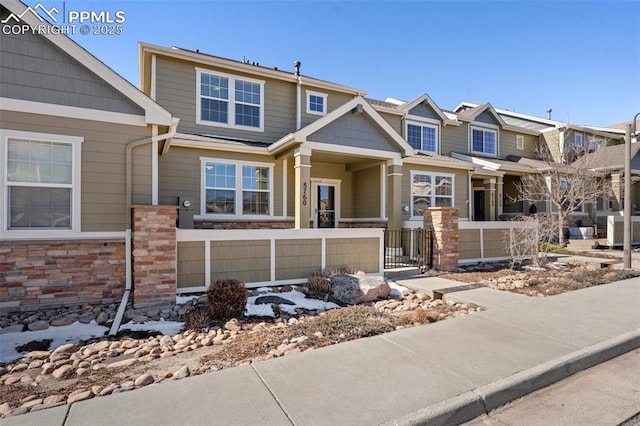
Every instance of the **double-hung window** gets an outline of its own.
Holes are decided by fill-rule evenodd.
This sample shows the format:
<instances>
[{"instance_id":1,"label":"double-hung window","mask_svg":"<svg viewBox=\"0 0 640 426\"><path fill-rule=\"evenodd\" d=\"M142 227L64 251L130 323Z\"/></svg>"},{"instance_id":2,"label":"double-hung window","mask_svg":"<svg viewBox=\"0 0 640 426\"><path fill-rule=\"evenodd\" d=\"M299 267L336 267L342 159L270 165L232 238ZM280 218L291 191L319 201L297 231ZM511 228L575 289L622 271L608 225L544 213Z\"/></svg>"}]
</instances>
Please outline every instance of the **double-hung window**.
<instances>
[{"instance_id":1,"label":"double-hung window","mask_svg":"<svg viewBox=\"0 0 640 426\"><path fill-rule=\"evenodd\" d=\"M264 82L245 78L205 71L197 69L197 88L198 92L197 101L197 120L198 124L212 125L258 131L263 131L264 111Z\"/></svg>"},{"instance_id":2,"label":"double-hung window","mask_svg":"<svg viewBox=\"0 0 640 426\"><path fill-rule=\"evenodd\" d=\"M10 131L2 131L5 158L3 168L7 171L4 177L3 200L6 205L3 229L10 231L45 230L79 230L80 207L79 194L80 143L84 139L77 137Z\"/></svg>"},{"instance_id":3,"label":"double-hung window","mask_svg":"<svg viewBox=\"0 0 640 426\"><path fill-rule=\"evenodd\" d=\"M479 153L493 156L497 156L497 130L475 127L471 127L471 151L475 153Z\"/></svg>"},{"instance_id":4,"label":"double-hung window","mask_svg":"<svg viewBox=\"0 0 640 426\"><path fill-rule=\"evenodd\" d=\"M455 175L451 174L434 173L419 171L411 171L411 210L413 218L417 218L422 217L424 209L431 207L450 207L454 205L454 197L453 192Z\"/></svg>"},{"instance_id":5,"label":"double-hung window","mask_svg":"<svg viewBox=\"0 0 640 426\"><path fill-rule=\"evenodd\" d=\"M436 153L438 152L438 127L434 125L412 123L408 123L406 127L406 137L407 141L415 150Z\"/></svg>"},{"instance_id":6,"label":"double-hung window","mask_svg":"<svg viewBox=\"0 0 640 426\"><path fill-rule=\"evenodd\" d=\"M272 215L272 178L273 168L271 164L228 162L203 159L204 192L203 197L205 201L202 211L203 215L223 215L234 216L255 215L268 216Z\"/></svg>"},{"instance_id":7,"label":"double-hung window","mask_svg":"<svg viewBox=\"0 0 640 426\"><path fill-rule=\"evenodd\" d=\"M575 133L574 136L574 143L575 147L579 149L583 148L583 134L581 133Z\"/></svg>"}]
</instances>

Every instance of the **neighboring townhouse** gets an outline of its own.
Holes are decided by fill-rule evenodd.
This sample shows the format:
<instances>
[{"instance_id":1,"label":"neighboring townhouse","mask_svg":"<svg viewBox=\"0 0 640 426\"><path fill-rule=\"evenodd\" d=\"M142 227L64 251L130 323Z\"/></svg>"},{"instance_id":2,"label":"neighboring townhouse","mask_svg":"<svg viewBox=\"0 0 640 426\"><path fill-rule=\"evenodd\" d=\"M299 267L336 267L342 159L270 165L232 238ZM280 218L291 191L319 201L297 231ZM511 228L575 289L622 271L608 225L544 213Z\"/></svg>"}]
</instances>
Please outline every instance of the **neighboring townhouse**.
<instances>
[{"instance_id":1,"label":"neighboring townhouse","mask_svg":"<svg viewBox=\"0 0 640 426\"><path fill-rule=\"evenodd\" d=\"M171 114L66 36L49 32L37 34L27 31L22 34L3 34L0 40L0 203L0 311L25 310L91 303L111 303L120 299L129 276L126 266L127 231L131 226L131 205L152 203L151 144L170 138L177 122ZM12 13L20 18L20 24L47 26L31 13L23 13L26 6L17 1L3 0L0 6L0 19L4 20Z\"/></svg>"}]
</instances>

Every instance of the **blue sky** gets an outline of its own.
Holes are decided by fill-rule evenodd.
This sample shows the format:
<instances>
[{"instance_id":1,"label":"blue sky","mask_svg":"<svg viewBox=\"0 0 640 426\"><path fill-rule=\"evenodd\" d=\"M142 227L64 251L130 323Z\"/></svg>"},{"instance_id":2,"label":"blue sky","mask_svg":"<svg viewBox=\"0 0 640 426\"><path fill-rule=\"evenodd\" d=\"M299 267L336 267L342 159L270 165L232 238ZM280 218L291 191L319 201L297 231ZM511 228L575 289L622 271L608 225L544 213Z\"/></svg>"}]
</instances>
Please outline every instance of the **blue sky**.
<instances>
[{"instance_id":1,"label":"blue sky","mask_svg":"<svg viewBox=\"0 0 640 426\"><path fill-rule=\"evenodd\" d=\"M536 1L532 2L512 1L394 1L301 1L293 2L259 1L92 1L66 0L66 10L123 10L126 14L122 35L76 35L71 38L137 86L137 41L143 41L166 46L179 46L238 60L246 59L284 70L292 70L294 60L302 61L302 74L366 90L369 97L383 99L388 96L406 100L427 92L441 108L452 109L462 100L479 103L490 102L496 107L543 116L548 108L553 108L553 118L577 124L606 125L629 120L640 110L640 1ZM61 7L63 1L45 0L42 4Z\"/></svg>"}]
</instances>

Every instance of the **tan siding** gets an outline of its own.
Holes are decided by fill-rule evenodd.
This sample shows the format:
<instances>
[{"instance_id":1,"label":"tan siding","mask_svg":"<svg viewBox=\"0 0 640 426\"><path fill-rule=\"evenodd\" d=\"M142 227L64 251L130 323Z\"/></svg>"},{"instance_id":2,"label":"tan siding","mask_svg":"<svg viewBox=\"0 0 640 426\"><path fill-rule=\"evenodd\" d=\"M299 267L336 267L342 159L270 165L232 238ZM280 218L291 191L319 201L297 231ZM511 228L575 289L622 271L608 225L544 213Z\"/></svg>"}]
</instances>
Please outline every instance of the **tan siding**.
<instances>
[{"instance_id":1,"label":"tan siding","mask_svg":"<svg viewBox=\"0 0 640 426\"><path fill-rule=\"evenodd\" d=\"M560 142L560 133L557 129L549 132L542 133L540 137L540 141L541 145L549 151L554 161L560 161L560 150L559 146Z\"/></svg>"},{"instance_id":2,"label":"tan siding","mask_svg":"<svg viewBox=\"0 0 640 426\"><path fill-rule=\"evenodd\" d=\"M443 126L441 129L442 134L441 149L441 154L444 155L449 156L452 152L465 153L469 151L468 135L468 124L463 124L459 126Z\"/></svg>"},{"instance_id":3,"label":"tan siding","mask_svg":"<svg viewBox=\"0 0 640 426\"><path fill-rule=\"evenodd\" d=\"M278 178L282 173L281 169L282 161L274 161L272 157L253 154L247 154L196 149L177 147L172 147L169 152L159 157L159 204L175 204L179 196L190 197L194 201L193 210L199 215L201 202L200 198L201 184L201 162L200 157L204 157L222 161L227 160L259 162L274 164L274 198L274 211L281 212L282 208L281 196L282 192L282 187Z\"/></svg>"},{"instance_id":4,"label":"tan siding","mask_svg":"<svg viewBox=\"0 0 640 426\"><path fill-rule=\"evenodd\" d=\"M303 83L301 96L302 98L302 128L322 117L321 115L309 114L307 112L307 90L319 93L327 94L327 114L351 100L354 96L339 92L305 86ZM295 102L295 97L292 99ZM295 111L294 116L295 118Z\"/></svg>"},{"instance_id":5,"label":"tan siding","mask_svg":"<svg viewBox=\"0 0 640 426\"><path fill-rule=\"evenodd\" d=\"M327 239L326 245L327 249L326 269L330 271L347 268L359 270L369 273L379 272L380 244L379 239L373 238L367 238L365 239Z\"/></svg>"},{"instance_id":6,"label":"tan siding","mask_svg":"<svg viewBox=\"0 0 640 426\"><path fill-rule=\"evenodd\" d=\"M270 242L261 240L253 241L246 241L221 241L211 242L211 273L212 281L224 279L236 279L244 283L270 281Z\"/></svg>"},{"instance_id":7,"label":"tan siding","mask_svg":"<svg viewBox=\"0 0 640 426\"><path fill-rule=\"evenodd\" d=\"M127 143L150 136L150 130L144 127L130 126L99 122L2 111L2 129L8 129L84 137L82 148L82 232L124 231L126 218L125 181L125 153ZM138 166L134 163L134 170ZM144 196L140 191L139 196Z\"/></svg>"},{"instance_id":8,"label":"tan siding","mask_svg":"<svg viewBox=\"0 0 640 426\"><path fill-rule=\"evenodd\" d=\"M308 277L317 272L321 269L321 239L312 239L310 240L280 240L276 241L276 280L297 279L304 277Z\"/></svg>"},{"instance_id":9,"label":"tan siding","mask_svg":"<svg viewBox=\"0 0 640 426\"><path fill-rule=\"evenodd\" d=\"M510 131L500 130L500 143L499 157L505 157L509 155L527 157L535 157L535 148L537 137L520 133ZM524 137L524 149L522 150L517 149L516 140L516 135L520 135Z\"/></svg>"},{"instance_id":10,"label":"tan siding","mask_svg":"<svg viewBox=\"0 0 640 426\"><path fill-rule=\"evenodd\" d=\"M408 164L403 166L402 189L402 205L410 206L411 200L411 170L439 173L454 174L455 178L454 185L454 207L458 208L460 218L468 218L468 206L466 202L468 195L468 178L466 170L449 169L440 167L433 167L420 165ZM403 213L403 220L410 220L411 212L407 213Z\"/></svg>"},{"instance_id":11,"label":"tan siding","mask_svg":"<svg viewBox=\"0 0 640 426\"><path fill-rule=\"evenodd\" d=\"M399 135L403 135L402 123L401 116L395 114L391 114L382 112L378 112L383 118Z\"/></svg>"},{"instance_id":12,"label":"tan siding","mask_svg":"<svg viewBox=\"0 0 640 426\"><path fill-rule=\"evenodd\" d=\"M311 173L311 178L328 179L336 179L341 181L340 190L341 195L340 200L341 203L340 208L341 212L340 217L350 218L353 217L352 173L346 172L344 164L335 164L312 162Z\"/></svg>"},{"instance_id":13,"label":"tan siding","mask_svg":"<svg viewBox=\"0 0 640 426\"><path fill-rule=\"evenodd\" d=\"M204 260L205 249L204 242L178 242L177 259L177 289L189 287L205 286L211 283L205 283L205 258Z\"/></svg>"},{"instance_id":14,"label":"tan siding","mask_svg":"<svg viewBox=\"0 0 640 426\"><path fill-rule=\"evenodd\" d=\"M480 236L480 230L472 229L459 229L459 258L461 261L471 259L477 259L481 257Z\"/></svg>"},{"instance_id":15,"label":"tan siding","mask_svg":"<svg viewBox=\"0 0 640 426\"><path fill-rule=\"evenodd\" d=\"M372 218L380 216L380 208L381 204L380 195L380 166L376 165L353 173L353 209L355 218Z\"/></svg>"},{"instance_id":16,"label":"tan siding","mask_svg":"<svg viewBox=\"0 0 640 426\"><path fill-rule=\"evenodd\" d=\"M265 142L272 142L295 130L295 119L296 115L295 102L296 89L295 84L276 80L266 79L260 76L246 74L211 68L207 69L237 76L265 81L264 88L264 132L232 129L223 127L196 124L196 67L200 65L175 60L163 57L158 57L156 65L157 73L157 101L176 116L180 118L179 131L200 134L214 134L224 136L238 137Z\"/></svg>"},{"instance_id":17,"label":"tan siding","mask_svg":"<svg viewBox=\"0 0 640 426\"><path fill-rule=\"evenodd\" d=\"M517 199L519 195L519 191L516 185L520 182L520 178L517 176L512 176L506 175L504 178L504 194L503 213L519 213L528 212L529 204L522 201L512 201L512 199Z\"/></svg>"},{"instance_id":18,"label":"tan siding","mask_svg":"<svg viewBox=\"0 0 640 426\"><path fill-rule=\"evenodd\" d=\"M152 190L152 145L148 144L135 148L132 153L132 161L136 166L132 168L132 204L151 204L152 200L151 194ZM175 199L174 202L169 204L175 204Z\"/></svg>"}]
</instances>

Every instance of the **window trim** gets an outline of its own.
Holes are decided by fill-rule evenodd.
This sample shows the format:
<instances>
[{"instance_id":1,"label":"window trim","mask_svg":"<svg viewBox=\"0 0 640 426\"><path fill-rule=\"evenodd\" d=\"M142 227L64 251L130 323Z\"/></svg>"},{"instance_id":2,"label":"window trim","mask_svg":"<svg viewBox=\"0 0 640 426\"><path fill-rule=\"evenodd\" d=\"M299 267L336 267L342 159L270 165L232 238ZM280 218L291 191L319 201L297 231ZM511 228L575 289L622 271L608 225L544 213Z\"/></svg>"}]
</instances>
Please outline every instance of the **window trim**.
<instances>
[{"instance_id":1,"label":"window trim","mask_svg":"<svg viewBox=\"0 0 640 426\"><path fill-rule=\"evenodd\" d=\"M196 124L215 127L220 127L257 132L264 132L264 118L265 100L264 91L265 81L225 73L196 67L196 77L195 81L196 91ZM220 123L202 119L201 102L202 98L201 89L201 77L203 73L229 79L229 88L228 109L227 113L229 123ZM236 80L244 81L260 85L260 114L259 118L260 122L260 126L256 127L232 124L235 123L235 118L236 104L240 102L235 100L235 84ZM247 103L241 102L244 106Z\"/></svg>"},{"instance_id":2,"label":"window trim","mask_svg":"<svg viewBox=\"0 0 640 426\"><path fill-rule=\"evenodd\" d=\"M327 108L328 110L327 103L328 95L324 93L306 90L306 113L314 115L325 116L327 113ZM314 96L323 98L323 112L314 111L310 109L310 96Z\"/></svg>"},{"instance_id":3,"label":"window trim","mask_svg":"<svg viewBox=\"0 0 640 426\"><path fill-rule=\"evenodd\" d=\"M584 146L584 134L579 132L574 132L573 143L574 143L574 147L578 147L582 149ZM580 143L579 145L577 141L578 135L580 138Z\"/></svg>"},{"instance_id":4,"label":"window trim","mask_svg":"<svg viewBox=\"0 0 640 426\"><path fill-rule=\"evenodd\" d=\"M423 217L414 215L414 204L413 181L415 175L430 175L433 183L436 177L445 177L451 179L452 187L452 192L451 196L445 196L439 195L438 197L451 199L451 203L450 207L455 207L455 174L449 173L436 172L419 170L411 170L410 173L410 220L415 220L422 219ZM431 205L435 207L435 201L436 195L434 190L430 195L431 201Z\"/></svg>"},{"instance_id":5,"label":"window trim","mask_svg":"<svg viewBox=\"0 0 640 426\"><path fill-rule=\"evenodd\" d=\"M440 122L433 120L420 120L412 119L410 120L405 120L404 129L404 138L407 144L411 145L408 139L408 126L410 125L424 127L429 127L435 129L436 133L435 142L435 151L431 151L422 149L416 149L416 152L422 152L438 154L440 153L440 137L441 139ZM421 136L421 148L423 148L423 142Z\"/></svg>"},{"instance_id":6,"label":"window trim","mask_svg":"<svg viewBox=\"0 0 640 426\"><path fill-rule=\"evenodd\" d=\"M525 144L523 135L516 135L516 149L520 150L524 150L524 146Z\"/></svg>"},{"instance_id":7,"label":"window trim","mask_svg":"<svg viewBox=\"0 0 640 426\"><path fill-rule=\"evenodd\" d=\"M81 151L81 145L84 141L84 137L24 131L0 129L0 163L3 169L0 188L0 197L5 207L2 212L2 224L0 228L0 236L12 238L22 236L29 238L38 235L55 235L81 232ZM19 229L10 229L9 219L9 193L8 189L9 183L7 166L9 139L26 139L35 141L61 143L72 145L72 181L71 185L70 228L66 229L47 228Z\"/></svg>"},{"instance_id":8,"label":"window trim","mask_svg":"<svg viewBox=\"0 0 640 426\"><path fill-rule=\"evenodd\" d=\"M499 149L499 136L500 134L498 126L484 125L481 126L477 125L469 125L469 134L468 138L469 146L469 152L486 156L493 157L498 157ZM493 132L495 135L495 153L490 153L482 151L477 151L473 149L473 130L478 130L484 132ZM484 147L484 136L483 138L483 149Z\"/></svg>"},{"instance_id":9,"label":"window trim","mask_svg":"<svg viewBox=\"0 0 640 426\"><path fill-rule=\"evenodd\" d=\"M274 163L234 160L222 158L204 157L200 157L201 165L201 174L200 183L201 187L200 196L200 216L204 218L247 218L257 220L274 217ZM235 165L236 170L234 194L236 194L234 207L235 214L215 214L206 212L206 187L205 183L206 175L206 163L232 164ZM244 214L242 212L242 166L269 167L269 215Z\"/></svg>"}]
</instances>

